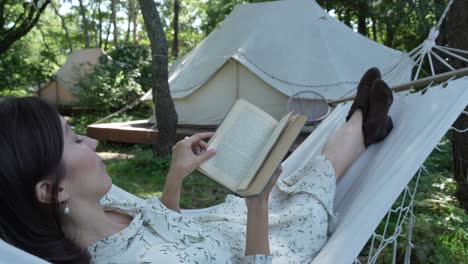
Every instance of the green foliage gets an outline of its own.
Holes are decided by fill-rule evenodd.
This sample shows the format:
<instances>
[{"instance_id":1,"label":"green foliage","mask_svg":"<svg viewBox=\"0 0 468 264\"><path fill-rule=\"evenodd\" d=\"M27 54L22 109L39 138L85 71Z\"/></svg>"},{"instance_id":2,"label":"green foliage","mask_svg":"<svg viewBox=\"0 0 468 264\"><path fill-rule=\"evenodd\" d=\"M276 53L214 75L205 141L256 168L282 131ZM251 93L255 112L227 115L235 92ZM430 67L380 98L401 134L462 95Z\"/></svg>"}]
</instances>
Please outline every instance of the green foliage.
<instances>
[{"instance_id":1,"label":"green foliage","mask_svg":"<svg viewBox=\"0 0 468 264\"><path fill-rule=\"evenodd\" d=\"M29 94L36 90L49 79L51 75L55 72L64 61L65 57L60 53L62 52L60 39L55 35L60 28L54 27L57 18L50 11L46 9L36 27L25 36L11 46L6 53L0 55L0 91L4 89L15 91L23 95Z\"/></svg>"},{"instance_id":2,"label":"green foliage","mask_svg":"<svg viewBox=\"0 0 468 264\"><path fill-rule=\"evenodd\" d=\"M179 38L179 56L185 54L195 47L199 43L202 41L205 36L200 27L201 21L205 20L204 13L204 1L200 0L180 0L179 23L178 40ZM161 20L168 44L169 52L171 55L172 53L174 35L173 20L174 22L173 1L161 1L159 8ZM170 63L177 59L171 56L170 57Z\"/></svg>"},{"instance_id":3,"label":"green foliage","mask_svg":"<svg viewBox=\"0 0 468 264\"><path fill-rule=\"evenodd\" d=\"M207 35L217 27L219 23L223 21L227 15L231 12L236 5L241 4L248 3L267 2L271 2L271 0L214 0L210 1L206 1L203 6L204 14L205 19L203 21L201 26L201 30Z\"/></svg>"},{"instance_id":4,"label":"green foliage","mask_svg":"<svg viewBox=\"0 0 468 264\"><path fill-rule=\"evenodd\" d=\"M0 1L0 55L5 53L11 46L13 44L30 32L32 28L36 25L40 17L51 1L46 1L36 0L32 2L26 1L11 0L9 1Z\"/></svg>"},{"instance_id":5,"label":"green foliage","mask_svg":"<svg viewBox=\"0 0 468 264\"><path fill-rule=\"evenodd\" d=\"M81 105L87 107L109 110L122 107L136 99L151 87L151 59L150 52L147 46L139 45L129 43L122 45L108 54L112 59L105 55L101 56L100 63L96 66L91 74L81 79L76 90L74 92L79 96Z\"/></svg>"},{"instance_id":6,"label":"green foliage","mask_svg":"<svg viewBox=\"0 0 468 264\"><path fill-rule=\"evenodd\" d=\"M333 12L340 21L356 30L360 15L365 18L367 30L367 37L393 48L403 50L410 50L420 44L425 40L431 27L435 25L446 6L448 2L447 0L415 1L385 0L380 1L360 0L353 1L333 0L318 0L319 4L326 9Z\"/></svg>"},{"instance_id":7,"label":"green foliage","mask_svg":"<svg viewBox=\"0 0 468 264\"><path fill-rule=\"evenodd\" d=\"M34 31L22 40L14 43L7 53L0 55L0 91L4 89L20 91L27 91L31 92L39 87L56 68L57 67L48 63L46 54L41 51L37 45L26 41L32 39Z\"/></svg>"},{"instance_id":8,"label":"green foliage","mask_svg":"<svg viewBox=\"0 0 468 264\"><path fill-rule=\"evenodd\" d=\"M0 97L7 96L19 97L23 97L30 96L30 95L27 91L20 89L13 90L7 89L4 89L0 90Z\"/></svg>"}]
</instances>

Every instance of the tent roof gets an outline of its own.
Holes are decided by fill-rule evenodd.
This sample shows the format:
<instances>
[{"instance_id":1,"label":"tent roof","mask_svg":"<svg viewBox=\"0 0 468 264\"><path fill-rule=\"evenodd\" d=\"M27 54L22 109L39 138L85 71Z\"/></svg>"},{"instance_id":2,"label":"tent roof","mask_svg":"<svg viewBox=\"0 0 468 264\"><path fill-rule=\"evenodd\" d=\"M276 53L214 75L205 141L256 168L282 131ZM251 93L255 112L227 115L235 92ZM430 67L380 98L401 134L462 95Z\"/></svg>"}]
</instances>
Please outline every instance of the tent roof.
<instances>
[{"instance_id":1,"label":"tent roof","mask_svg":"<svg viewBox=\"0 0 468 264\"><path fill-rule=\"evenodd\" d=\"M61 67L53 76L53 78L63 84L64 87L71 89L77 85L80 79L85 75L89 74L93 70L94 66L98 64L100 56L106 54L102 48L91 48L85 49L77 50L71 53L68 57L66 61Z\"/></svg>"},{"instance_id":2,"label":"tent roof","mask_svg":"<svg viewBox=\"0 0 468 264\"><path fill-rule=\"evenodd\" d=\"M329 99L336 99L355 87L361 75L370 67L375 66L383 68L407 54L379 44L357 33L328 14L313 0L287 0L263 3L245 4L238 5L215 30L196 47L174 64L170 71L169 80L172 98L183 98L203 86L230 57L236 59L270 85L288 96L305 89L312 89Z\"/></svg>"}]
</instances>

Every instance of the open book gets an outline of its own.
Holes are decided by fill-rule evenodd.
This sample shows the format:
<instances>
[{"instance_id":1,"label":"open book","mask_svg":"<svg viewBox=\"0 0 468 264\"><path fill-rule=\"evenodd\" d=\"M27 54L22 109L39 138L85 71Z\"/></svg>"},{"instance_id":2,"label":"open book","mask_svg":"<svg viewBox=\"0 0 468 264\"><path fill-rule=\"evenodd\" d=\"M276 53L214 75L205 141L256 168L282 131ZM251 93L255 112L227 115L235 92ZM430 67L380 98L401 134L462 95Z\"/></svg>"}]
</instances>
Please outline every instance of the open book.
<instances>
[{"instance_id":1,"label":"open book","mask_svg":"<svg viewBox=\"0 0 468 264\"><path fill-rule=\"evenodd\" d=\"M278 121L262 110L242 99L238 99L208 143L210 148L216 148L216 155L199 166L198 170L240 196L252 196L260 194L295 140L305 123L307 116L289 114Z\"/></svg>"}]
</instances>

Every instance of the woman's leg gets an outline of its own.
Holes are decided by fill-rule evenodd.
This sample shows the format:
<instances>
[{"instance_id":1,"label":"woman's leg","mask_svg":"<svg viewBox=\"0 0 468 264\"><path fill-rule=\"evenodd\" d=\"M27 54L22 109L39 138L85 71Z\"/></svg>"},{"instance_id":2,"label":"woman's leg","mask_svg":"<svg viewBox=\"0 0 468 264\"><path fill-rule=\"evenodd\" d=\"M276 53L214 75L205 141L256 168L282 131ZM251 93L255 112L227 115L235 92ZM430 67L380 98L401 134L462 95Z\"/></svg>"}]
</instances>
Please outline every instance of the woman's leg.
<instances>
[{"instance_id":1,"label":"woman's leg","mask_svg":"<svg viewBox=\"0 0 468 264\"><path fill-rule=\"evenodd\" d=\"M363 130L363 115L361 110L357 109L352 115L350 119L342 126L330 137L322 150L322 155L326 156L331 162L335 171L337 181L341 178L350 166L365 150Z\"/></svg>"}]
</instances>

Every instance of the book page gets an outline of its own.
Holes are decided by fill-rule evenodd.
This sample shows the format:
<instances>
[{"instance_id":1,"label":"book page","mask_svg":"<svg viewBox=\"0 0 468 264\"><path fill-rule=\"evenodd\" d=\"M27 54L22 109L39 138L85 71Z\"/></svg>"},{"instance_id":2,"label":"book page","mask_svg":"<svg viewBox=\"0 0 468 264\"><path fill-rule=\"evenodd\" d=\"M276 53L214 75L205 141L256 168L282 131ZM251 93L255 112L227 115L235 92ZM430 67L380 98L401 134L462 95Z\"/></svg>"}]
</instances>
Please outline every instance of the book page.
<instances>
[{"instance_id":1,"label":"book page","mask_svg":"<svg viewBox=\"0 0 468 264\"><path fill-rule=\"evenodd\" d=\"M280 120L268 139L266 141L261 150L258 154L248 173L246 173L246 176L238 187L238 189L242 190L247 188L252 179L260 168L263 162L267 156L269 152L278 139L288 123L290 117L291 117L292 113L290 112Z\"/></svg>"},{"instance_id":2,"label":"book page","mask_svg":"<svg viewBox=\"0 0 468 264\"><path fill-rule=\"evenodd\" d=\"M290 147L300 133L307 119L307 116L299 115L291 115L285 128L271 150L269 152L267 158L263 162L260 168L246 190L238 190L237 194L244 197L256 195L260 194L270 180L272 175L287 153Z\"/></svg>"},{"instance_id":3,"label":"book page","mask_svg":"<svg viewBox=\"0 0 468 264\"><path fill-rule=\"evenodd\" d=\"M240 99L234 106L221 125L215 135L209 143L209 147L213 147L217 150L216 155L211 158L200 166L203 171L209 174L210 177L218 181L230 189L235 190L247 174L270 137L278 122L270 116L249 103Z\"/></svg>"}]
</instances>

